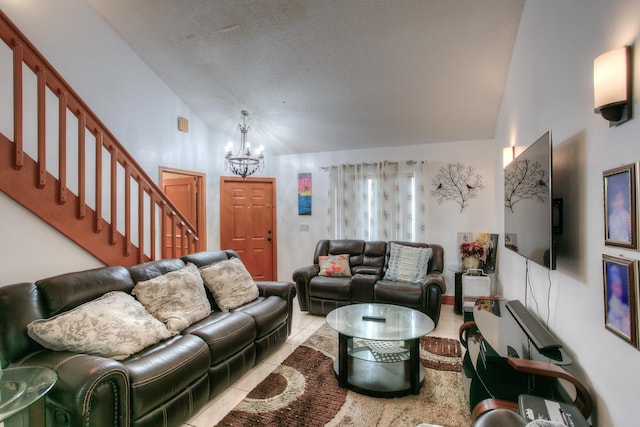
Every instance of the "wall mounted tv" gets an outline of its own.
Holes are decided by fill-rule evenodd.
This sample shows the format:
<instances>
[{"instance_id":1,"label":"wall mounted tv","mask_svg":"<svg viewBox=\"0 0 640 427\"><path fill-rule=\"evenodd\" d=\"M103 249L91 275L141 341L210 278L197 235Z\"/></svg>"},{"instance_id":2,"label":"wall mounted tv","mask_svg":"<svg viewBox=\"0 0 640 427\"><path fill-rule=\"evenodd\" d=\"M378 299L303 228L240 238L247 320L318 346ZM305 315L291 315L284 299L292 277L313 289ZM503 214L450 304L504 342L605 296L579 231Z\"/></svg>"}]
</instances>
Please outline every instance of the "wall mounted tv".
<instances>
[{"instance_id":1,"label":"wall mounted tv","mask_svg":"<svg viewBox=\"0 0 640 427\"><path fill-rule=\"evenodd\" d=\"M552 148L551 131L547 131L538 139L506 166L504 170L505 227L505 247L548 269L555 269L554 227L558 228L560 224L558 218L562 211L558 209L559 199L554 202L552 184Z\"/></svg>"}]
</instances>

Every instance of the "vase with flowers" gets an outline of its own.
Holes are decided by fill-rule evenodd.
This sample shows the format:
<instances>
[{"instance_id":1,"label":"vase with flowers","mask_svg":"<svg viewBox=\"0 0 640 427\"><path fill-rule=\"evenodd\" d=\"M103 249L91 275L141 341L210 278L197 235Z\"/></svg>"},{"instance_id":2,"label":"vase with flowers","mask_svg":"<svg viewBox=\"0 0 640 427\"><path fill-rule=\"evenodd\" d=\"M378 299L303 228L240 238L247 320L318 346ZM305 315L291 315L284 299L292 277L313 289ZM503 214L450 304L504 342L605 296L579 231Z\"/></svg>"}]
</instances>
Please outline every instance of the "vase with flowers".
<instances>
[{"instance_id":1,"label":"vase with flowers","mask_svg":"<svg viewBox=\"0 0 640 427\"><path fill-rule=\"evenodd\" d=\"M476 241L462 243L460 246L460 251L462 258L462 266L464 271L477 268L480 264L480 260L485 252L485 245L482 241L474 240Z\"/></svg>"}]
</instances>

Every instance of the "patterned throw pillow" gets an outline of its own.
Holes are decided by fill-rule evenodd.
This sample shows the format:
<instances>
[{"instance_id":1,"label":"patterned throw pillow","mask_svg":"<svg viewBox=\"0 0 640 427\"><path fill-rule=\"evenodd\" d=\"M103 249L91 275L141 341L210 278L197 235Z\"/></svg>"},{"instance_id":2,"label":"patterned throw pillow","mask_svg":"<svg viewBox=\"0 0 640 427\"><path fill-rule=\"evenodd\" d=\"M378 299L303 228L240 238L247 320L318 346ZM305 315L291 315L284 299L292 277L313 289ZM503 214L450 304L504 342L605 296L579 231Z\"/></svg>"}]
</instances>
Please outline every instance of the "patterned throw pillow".
<instances>
[{"instance_id":1,"label":"patterned throw pillow","mask_svg":"<svg viewBox=\"0 0 640 427\"><path fill-rule=\"evenodd\" d=\"M186 267L179 270L173 271L146 281L138 282L131 293L142 303L149 313L165 324L171 332L178 333L195 322L208 316L211 312L211 305L207 297L202 278L198 269L194 264L189 263Z\"/></svg>"},{"instance_id":2,"label":"patterned throw pillow","mask_svg":"<svg viewBox=\"0 0 640 427\"><path fill-rule=\"evenodd\" d=\"M148 313L141 303L125 292L113 291L73 309L48 319L39 319L32 322L27 326L29 336L43 346L55 351L67 351L90 354L121 360L147 347L173 335L164 324Z\"/></svg>"},{"instance_id":3,"label":"patterned throw pillow","mask_svg":"<svg viewBox=\"0 0 640 427\"><path fill-rule=\"evenodd\" d=\"M236 258L232 258L205 267L201 267L200 272L204 280L205 285L212 294L216 303L221 310L226 312L257 299L259 295L259 291L251 276L240 259Z\"/></svg>"},{"instance_id":4,"label":"patterned throw pillow","mask_svg":"<svg viewBox=\"0 0 640 427\"><path fill-rule=\"evenodd\" d=\"M319 275L323 276L340 277L351 277L351 274L349 262L349 255L344 254L340 255L324 256L319 256L319 264L320 270Z\"/></svg>"},{"instance_id":5,"label":"patterned throw pillow","mask_svg":"<svg viewBox=\"0 0 640 427\"><path fill-rule=\"evenodd\" d=\"M384 280L395 281L405 281L417 283L422 283L426 279L428 264L432 254L432 248L422 248L402 245L391 242L390 257L387 271L385 273Z\"/></svg>"}]
</instances>

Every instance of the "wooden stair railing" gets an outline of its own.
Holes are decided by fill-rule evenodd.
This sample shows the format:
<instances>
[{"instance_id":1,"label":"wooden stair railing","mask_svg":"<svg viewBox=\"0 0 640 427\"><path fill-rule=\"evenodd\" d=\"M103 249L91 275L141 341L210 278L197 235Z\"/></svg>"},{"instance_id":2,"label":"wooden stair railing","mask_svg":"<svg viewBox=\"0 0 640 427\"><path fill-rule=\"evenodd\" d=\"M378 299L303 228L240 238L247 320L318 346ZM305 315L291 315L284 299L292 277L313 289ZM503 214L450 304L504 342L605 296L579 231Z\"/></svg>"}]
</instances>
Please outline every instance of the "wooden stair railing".
<instances>
[{"instance_id":1,"label":"wooden stair railing","mask_svg":"<svg viewBox=\"0 0 640 427\"><path fill-rule=\"evenodd\" d=\"M105 126L58 73L5 15L0 10L0 37L6 46L0 43L0 52L12 57L13 119L13 138L8 137L0 128L0 190L28 209L106 264L126 266L163 257L175 257L201 249L196 229L179 211ZM36 117L35 142L25 139L25 103L35 105L35 112L27 111ZM57 141L50 141L52 122L51 117L56 118ZM55 107L51 107L53 96L57 101ZM47 164L48 159L56 159L52 165ZM2 75L3 80L12 77Z\"/></svg>"}]
</instances>

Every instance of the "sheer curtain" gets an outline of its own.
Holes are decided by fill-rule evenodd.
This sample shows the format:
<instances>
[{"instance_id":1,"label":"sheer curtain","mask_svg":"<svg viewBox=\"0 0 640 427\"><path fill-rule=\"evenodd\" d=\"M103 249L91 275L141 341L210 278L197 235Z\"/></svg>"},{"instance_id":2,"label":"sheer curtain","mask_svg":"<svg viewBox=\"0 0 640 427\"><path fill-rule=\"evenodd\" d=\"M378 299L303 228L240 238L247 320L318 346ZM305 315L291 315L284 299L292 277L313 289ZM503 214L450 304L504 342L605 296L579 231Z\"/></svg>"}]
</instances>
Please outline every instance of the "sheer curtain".
<instances>
[{"instance_id":1,"label":"sheer curtain","mask_svg":"<svg viewBox=\"0 0 640 427\"><path fill-rule=\"evenodd\" d=\"M355 238L367 240L386 240L424 241L426 232L425 162L408 161L402 162L385 162L378 163L346 164L330 166L329 171L329 198L330 204L329 211L330 221L329 230L333 238Z\"/></svg>"}]
</instances>

